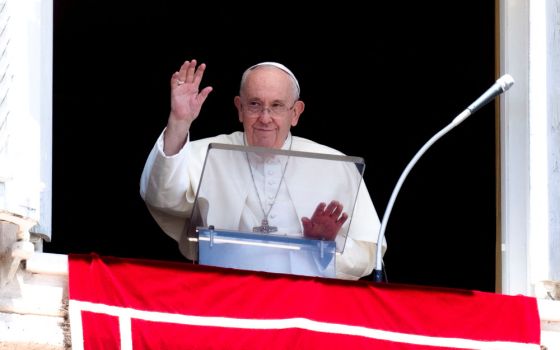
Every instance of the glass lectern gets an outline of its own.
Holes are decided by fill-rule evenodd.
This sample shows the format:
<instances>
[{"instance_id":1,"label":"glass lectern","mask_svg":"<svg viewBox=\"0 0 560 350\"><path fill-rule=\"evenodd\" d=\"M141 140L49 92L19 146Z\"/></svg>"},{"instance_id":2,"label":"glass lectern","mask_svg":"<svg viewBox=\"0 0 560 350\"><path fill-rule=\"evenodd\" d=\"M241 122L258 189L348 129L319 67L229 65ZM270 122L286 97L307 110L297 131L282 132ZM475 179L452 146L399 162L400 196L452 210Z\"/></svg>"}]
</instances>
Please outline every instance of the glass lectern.
<instances>
[{"instance_id":1,"label":"glass lectern","mask_svg":"<svg viewBox=\"0 0 560 350\"><path fill-rule=\"evenodd\" d=\"M363 159L358 157L211 143L208 148L191 216L182 235L180 247L189 251L183 254L197 257L200 264L241 269L312 276L335 277L336 255L343 252L365 166ZM348 217L333 240L305 238L302 218L311 218L320 202L327 204L334 200L340 203Z\"/></svg>"}]
</instances>

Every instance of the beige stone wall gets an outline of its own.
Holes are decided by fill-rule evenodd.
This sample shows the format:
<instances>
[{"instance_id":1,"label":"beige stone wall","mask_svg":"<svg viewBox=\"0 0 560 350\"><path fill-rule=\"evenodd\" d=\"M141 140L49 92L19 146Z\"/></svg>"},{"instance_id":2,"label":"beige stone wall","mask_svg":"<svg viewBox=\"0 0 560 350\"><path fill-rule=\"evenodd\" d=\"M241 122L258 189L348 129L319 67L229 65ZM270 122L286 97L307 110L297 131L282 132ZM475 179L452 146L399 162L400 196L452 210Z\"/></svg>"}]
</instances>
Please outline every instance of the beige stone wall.
<instances>
[{"instance_id":1,"label":"beige stone wall","mask_svg":"<svg viewBox=\"0 0 560 350\"><path fill-rule=\"evenodd\" d=\"M3 210L1 215L4 220L0 220L0 350L7 349L15 350L24 349L71 349L68 333L67 310L68 293L67 260L66 256L61 256L39 253L35 254L33 246L27 239L29 235L28 231L22 232L20 228L29 229L34 222L21 217L11 215ZM43 271L34 271L25 267L35 265L42 266ZM12 218L18 223L5 221ZM19 249L25 247L24 252Z\"/></svg>"}]
</instances>

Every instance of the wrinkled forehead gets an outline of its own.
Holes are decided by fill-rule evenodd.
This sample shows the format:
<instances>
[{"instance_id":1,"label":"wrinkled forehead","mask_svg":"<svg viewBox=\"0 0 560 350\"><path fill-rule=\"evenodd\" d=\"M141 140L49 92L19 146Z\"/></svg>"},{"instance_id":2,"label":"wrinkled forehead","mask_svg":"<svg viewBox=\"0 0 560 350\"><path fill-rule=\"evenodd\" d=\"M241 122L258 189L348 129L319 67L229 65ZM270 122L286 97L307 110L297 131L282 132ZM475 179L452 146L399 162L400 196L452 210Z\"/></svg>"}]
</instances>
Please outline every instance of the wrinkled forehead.
<instances>
[{"instance_id":1,"label":"wrinkled forehead","mask_svg":"<svg viewBox=\"0 0 560 350\"><path fill-rule=\"evenodd\" d=\"M267 66L278 68L288 74L293 81L296 87L298 95L299 97L300 89L299 82L291 70L286 67L285 65L275 62L262 62L252 66L248 69L249 71L253 70L258 67Z\"/></svg>"},{"instance_id":2,"label":"wrinkled forehead","mask_svg":"<svg viewBox=\"0 0 560 350\"><path fill-rule=\"evenodd\" d=\"M241 88L242 88L246 80L249 73L254 70L260 67L274 67L281 70L288 75L291 79L294 85L295 89L296 99L299 99L300 92L300 88L299 83L292 71L282 64L275 62L261 62L250 67L244 72L241 83Z\"/></svg>"}]
</instances>

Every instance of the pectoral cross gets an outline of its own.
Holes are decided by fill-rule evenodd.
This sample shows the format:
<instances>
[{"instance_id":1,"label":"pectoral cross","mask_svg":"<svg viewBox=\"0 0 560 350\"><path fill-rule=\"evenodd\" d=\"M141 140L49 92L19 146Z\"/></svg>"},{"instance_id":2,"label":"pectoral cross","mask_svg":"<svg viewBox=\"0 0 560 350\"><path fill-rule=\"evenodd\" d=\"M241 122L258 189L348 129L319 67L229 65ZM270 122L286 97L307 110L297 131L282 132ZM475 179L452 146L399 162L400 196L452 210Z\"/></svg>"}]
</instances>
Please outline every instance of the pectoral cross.
<instances>
[{"instance_id":1,"label":"pectoral cross","mask_svg":"<svg viewBox=\"0 0 560 350\"><path fill-rule=\"evenodd\" d=\"M253 232L268 233L275 232L278 230L276 226L270 226L267 219L265 219L267 218L263 219L260 226L253 227Z\"/></svg>"}]
</instances>

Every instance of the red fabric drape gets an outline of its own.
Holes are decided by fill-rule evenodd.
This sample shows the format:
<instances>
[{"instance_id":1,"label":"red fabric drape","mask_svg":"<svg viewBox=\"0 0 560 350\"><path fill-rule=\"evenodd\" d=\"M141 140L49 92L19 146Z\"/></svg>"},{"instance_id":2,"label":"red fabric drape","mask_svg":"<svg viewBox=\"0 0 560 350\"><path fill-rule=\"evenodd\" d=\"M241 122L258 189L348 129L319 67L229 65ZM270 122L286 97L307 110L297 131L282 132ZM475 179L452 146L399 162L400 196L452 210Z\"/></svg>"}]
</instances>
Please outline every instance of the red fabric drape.
<instances>
[{"instance_id":1,"label":"red fabric drape","mask_svg":"<svg viewBox=\"0 0 560 350\"><path fill-rule=\"evenodd\" d=\"M307 349L462 349L539 349L540 323L536 301L533 297L503 295L485 292L376 283L364 281L351 281L236 270L180 263L106 257L91 255L69 255L69 294L73 348L96 349ZM74 339L77 333L84 339ZM81 332L75 333L74 327L78 327Z\"/></svg>"}]
</instances>

